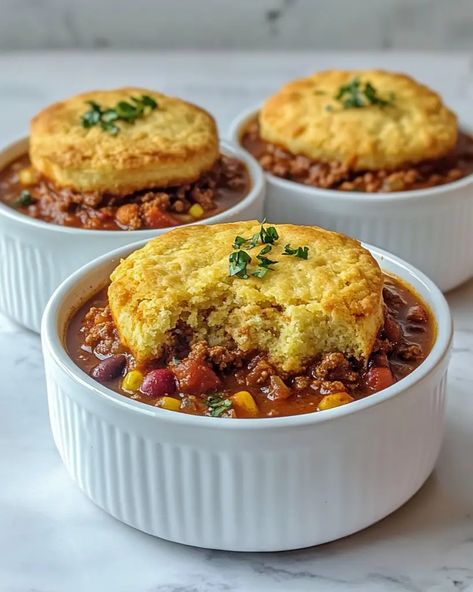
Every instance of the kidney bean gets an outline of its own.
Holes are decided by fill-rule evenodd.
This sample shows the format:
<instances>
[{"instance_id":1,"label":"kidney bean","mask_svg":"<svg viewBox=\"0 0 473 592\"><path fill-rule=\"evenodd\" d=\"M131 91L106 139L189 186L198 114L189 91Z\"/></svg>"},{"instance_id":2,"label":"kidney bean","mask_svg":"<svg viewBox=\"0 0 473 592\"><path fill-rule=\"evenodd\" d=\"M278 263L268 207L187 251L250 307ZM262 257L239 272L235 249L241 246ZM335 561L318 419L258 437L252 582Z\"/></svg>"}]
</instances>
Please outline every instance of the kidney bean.
<instances>
[{"instance_id":1,"label":"kidney bean","mask_svg":"<svg viewBox=\"0 0 473 592\"><path fill-rule=\"evenodd\" d=\"M428 319L427 312L421 305L415 305L410 307L407 313L406 317L409 321L421 323L427 323Z\"/></svg>"},{"instance_id":2,"label":"kidney bean","mask_svg":"<svg viewBox=\"0 0 473 592\"><path fill-rule=\"evenodd\" d=\"M92 369L91 376L100 381L109 381L121 375L126 367L127 359L124 354L118 354L109 357L103 360Z\"/></svg>"},{"instance_id":3,"label":"kidney bean","mask_svg":"<svg viewBox=\"0 0 473 592\"><path fill-rule=\"evenodd\" d=\"M140 388L140 391L147 396L154 398L175 393L176 389L176 384L174 374L168 369L156 369L151 371L146 375Z\"/></svg>"},{"instance_id":4,"label":"kidney bean","mask_svg":"<svg viewBox=\"0 0 473 592\"><path fill-rule=\"evenodd\" d=\"M384 300L388 306L397 310L398 309L407 304L407 301L396 291L394 287L390 286L384 286L383 291L383 296Z\"/></svg>"},{"instance_id":5,"label":"kidney bean","mask_svg":"<svg viewBox=\"0 0 473 592\"><path fill-rule=\"evenodd\" d=\"M409 324L405 326L408 333L425 333L426 329L425 325L415 324Z\"/></svg>"},{"instance_id":6,"label":"kidney bean","mask_svg":"<svg viewBox=\"0 0 473 592\"><path fill-rule=\"evenodd\" d=\"M384 330L386 338L392 343L396 343L400 340L402 336L402 332L400 326L389 313L385 319Z\"/></svg>"}]
</instances>

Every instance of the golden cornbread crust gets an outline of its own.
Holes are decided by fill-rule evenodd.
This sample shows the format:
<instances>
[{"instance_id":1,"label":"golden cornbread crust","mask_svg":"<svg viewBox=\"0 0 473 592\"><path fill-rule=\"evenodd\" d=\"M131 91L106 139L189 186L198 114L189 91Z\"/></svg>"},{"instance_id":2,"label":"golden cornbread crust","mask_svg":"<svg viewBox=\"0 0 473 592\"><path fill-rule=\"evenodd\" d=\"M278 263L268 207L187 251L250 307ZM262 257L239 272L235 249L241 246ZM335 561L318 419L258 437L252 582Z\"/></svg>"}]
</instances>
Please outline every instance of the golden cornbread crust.
<instances>
[{"instance_id":1,"label":"golden cornbread crust","mask_svg":"<svg viewBox=\"0 0 473 592\"><path fill-rule=\"evenodd\" d=\"M218 158L219 151L217 127L212 116L202 109L183 100L145 89L129 87L113 90L88 92L51 105L33 118L30 129L30 157L34 167L57 185L63 187L70 187L78 191L93 191L123 194L146 188L170 186L193 182L204 172L210 169ZM119 101L129 101L132 96L139 97L146 94L157 101L158 107L131 123L117 121L120 130L117 135L108 134L98 125L87 129L82 126L81 118L90 108L86 101L93 100L104 108L114 107Z\"/></svg>"},{"instance_id":2,"label":"golden cornbread crust","mask_svg":"<svg viewBox=\"0 0 473 592\"><path fill-rule=\"evenodd\" d=\"M251 277L244 279L229 276L229 257L235 236L250 237L261 228L257 221L227 224L181 227L156 238L121 262L112 274L108 294L111 311L121 340L138 360L142 361L161 356L164 346L172 344L172 331L183 322L192 329L192 342L204 340L210 344L236 347L244 352L263 351L277 369L287 372L300 372L307 363L323 353L339 351L361 360L367 360L383 321L382 272L370 253L356 241L343 235L315 227L287 225L276 225L280 237L268 256L278 262L264 278ZM309 256L307 260L281 254L287 243L293 246L309 246ZM255 262L262 245L248 251Z\"/></svg>"},{"instance_id":3,"label":"golden cornbread crust","mask_svg":"<svg viewBox=\"0 0 473 592\"><path fill-rule=\"evenodd\" d=\"M260 133L264 140L279 145L293 154L325 162L342 162L352 170L394 169L404 165L442 157L455 146L458 132L456 116L442 102L441 98L433 91L406 75L379 70L365 70L343 71L331 70L316 73L308 77L288 83L264 103L259 115ZM341 86L351 83L355 79L359 79L362 86L369 82L375 89L379 97L392 103L386 106L369 104L360 108L346 108L335 98Z\"/></svg>"}]
</instances>

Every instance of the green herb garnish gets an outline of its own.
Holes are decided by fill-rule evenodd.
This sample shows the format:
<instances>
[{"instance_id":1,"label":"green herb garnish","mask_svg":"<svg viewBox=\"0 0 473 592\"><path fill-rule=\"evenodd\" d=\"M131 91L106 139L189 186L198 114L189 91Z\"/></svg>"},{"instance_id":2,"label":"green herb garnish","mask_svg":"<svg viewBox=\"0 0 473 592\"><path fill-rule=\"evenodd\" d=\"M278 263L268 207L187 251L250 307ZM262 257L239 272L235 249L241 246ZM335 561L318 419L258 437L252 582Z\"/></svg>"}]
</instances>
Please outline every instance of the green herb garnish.
<instances>
[{"instance_id":1,"label":"green herb garnish","mask_svg":"<svg viewBox=\"0 0 473 592\"><path fill-rule=\"evenodd\" d=\"M114 107L103 109L96 101L90 100L85 102L91 107L81 118L82 126L87 129L100 125L102 130L112 135L118 134L120 129L116 123L118 121L123 121L127 123L132 124L139 118L145 115L158 107L157 102L151 97L147 95L143 95L140 97L130 97L130 101L119 101Z\"/></svg>"},{"instance_id":2,"label":"green herb garnish","mask_svg":"<svg viewBox=\"0 0 473 592\"><path fill-rule=\"evenodd\" d=\"M270 226L265 229L264 225L266 221L265 217L261 223L261 227L259 232L255 234L250 238L246 238L239 236L236 237L233 244L233 248L238 249L243 248L249 250L253 248L260 242L263 244L272 244L278 240L279 238L276 228L274 226Z\"/></svg>"},{"instance_id":3,"label":"green herb garnish","mask_svg":"<svg viewBox=\"0 0 473 592\"><path fill-rule=\"evenodd\" d=\"M262 222L260 233L260 239L263 244L274 244L279 238L278 232L274 226L270 226L266 228L263 227L264 221Z\"/></svg>"},{"instance_id":4,"label":"green herb garnish","mask_svg":"<svg viewBox=\"0 0 473 592\"><path fill-rule=\"evenodd\" d=\"M272 246L279 240L279 235L275 226L264 227L266 219L261 222L261 230L250 238L246 238L241 236L236 236L232 245L234 249L238 249L230 254L229 259L229 275L245 279L249 278L248 266L252 260L251 256L243 249L249 250L254 248L259 242L264 246L256 256L257 262L257 267L251 273L252 277L263 278L270 271L274 271L273 265L275 265L279 262L271 259L266 256L272 250ZM289 255L297 257L301 259L308 259L309 248L307 246L292 248L288 243L284 248L283 255Z\"/></svg>"},{"instance_id":5,"label":"green herb garnish","mask_svg":"<svg viewBox=\"0 0 473 592\"><path fill-rule=\"evenodd\" d=\"M256 270L251 274L254 276L258 278L263 278L269 271L273 271L270 268L266 267L260 267L260 266L256 268Z\"/></svg>"},{"instance_id":6,"label":"green herb garnish","mask_svg":"<svg viewBox=\"0 0 473 592\"><path fill-rule=\"evenodd\" d=\"M247 241L248 240L243 237L239 236L236 236L232 246L236 249L240 249Z\"/></svg>"},{"instance_id":7,"label":"green herb garnish","mask_svg":"<svg viewBox=\"0 0 473 592\"><path fill-rule=\"evenodd\" d=\"M264 277L268 271L274 271L270 266L278 263L277 261L269 259L265 255L271 251L272 247L269 243L262 249L256 257L259 261L257 269L253 272L253 276L260 278Z\"/></svg>"},{"instance_id":8,"label":"green herb garnish","mask_svg":"<svg viewBox=\"0 0 473 592\"><path fill-rule=\"evenodd\" d=\"M360 89L360 83L359 79L355 78L349 83L340 87L336 95L335 94L335 99L341 102L345 108L360 108L365 106L362 95Z\"/></svg>"},{"instance_id":9,"label":"green herb garnish","mask_svg":"<svg viewBox=\"0 0 473 592\"><path fill-rule=\"evenodd\" d=\"M269 259L265 255L270 252L272 248L271 245L266 245L260 252L256 257L259 261L259 265L264 267L268 267L273 264L275 264L278 262Z\"/></svg>"},{"instance_id":10,"label":"green herb garnish","mask_svg":"<svg viewBox=\"0 0 473 592\"><path fill-rule=\"evenodd\" d=\"M220 394L216 393L208 396L207 402L210 414L213 417L219 417L223 415L227 411L232 408L232 401Z\"/></svg>"},{"instance_id":11,"label":"green herb garnish","mask_svg":"<svg viewBox=\"0 0 473 592\"><path fill-rule=\"evenodd\" d=\"M384 99L379 96L376 89L370 84L372 83L367 82L364 89L364 93L370 104L374 105L378 105L382 107L388 106L392 106L395 96L392 91L389 95L389 99Z\"/></svg>"},{"instance_id":12,"label":"green herb garnish","mask_svg":"<svg viewBox=\"0 0 473 592\"><path fill-rule=\"evenodd\" d=\"M240 250L231 253L229 257L229 275L238 277L242 279L246 279L249 277L247 271L247 267L251 260L251 256L244 251Z\"/></svg>"},{"instance_id":13,"label":"green herb garnish","mask_svg":"<svg viewBox=\"0 0 473 592\"><path fill-rule=\"evenodd\" d=\"M306 247L308 246L292 248L288 243L284 248L282 255L294 256L302 259L306 260L308 259L309 247Z\"/></svg>"},{"instance_id":14,"label":"green herb garnish","mask_svg":"<svg viewBox=\"0 0 473 592\"><path fill-rule=\"evenodd\" d=\"M382 107L390 106L393 104L394 96L391 92L389 100L384 99L379 96L375 87L369 82L367 82L363 85L358 78L354 78L350 83L341 86L334 98L342 104L344 108L362 108L371 105L376 105Z\"/></svg>"},{"instance_id":15,"label":"green herb garnish","mask_svg":"<svg viewBox=\"0 0 473 592\"><path fill-rule=\"evenodd\" d=\"M233 248L238 249L244 248L249 250L255 247L259 240L259 232L254 235L249 239L239 236L236 237L233 244Z\"/></svg>"},{"instance_id":16,"label":"green herb garnish","mask_svg":"<svg viewBox=\"0 0 473 592\"><path fill-rule=\"evenodd\" d=\"M33 197L29 191L27 190L22 190L19 197L15 200L14 205L18 207L26 207L35 203L35 201Z\"/></svg>"}]
</instances>

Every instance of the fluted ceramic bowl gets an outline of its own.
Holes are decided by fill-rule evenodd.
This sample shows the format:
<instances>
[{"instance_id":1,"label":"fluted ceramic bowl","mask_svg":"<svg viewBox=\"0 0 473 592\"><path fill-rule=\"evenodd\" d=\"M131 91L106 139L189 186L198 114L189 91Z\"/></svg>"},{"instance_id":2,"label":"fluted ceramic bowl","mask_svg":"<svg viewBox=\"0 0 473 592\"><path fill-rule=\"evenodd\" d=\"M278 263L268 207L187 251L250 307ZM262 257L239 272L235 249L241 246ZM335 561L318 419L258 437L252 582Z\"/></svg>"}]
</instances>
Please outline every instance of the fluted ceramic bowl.
<instances>
[{"instance_id":1,"label":"fluted ceramic bowl","mask_svg":"<svg viewBox=\"0 0 473 592\"><path fill-rule=\"evenodd\" d=\"M100 255L143 238L148 239L166 232L171 228L127 231L111 231L66 227L34 219L0 202L0 311L27 328L39 332L42 313L49 298L59 283L80 266ZM251 179L251 188L247 196L225 211L195 223L211 224L258 218L262 217L266 181L259 165L246 151L227 143L221 143L221 153L235 157L244 162L248 169ZM28 139L22 139L0 152L0 170L28 151Z\"/></svg>"},{"instance_id":2,"label":"fluted ceramic bowl","mask_svg":"<svg viewBox=\"0 0 473 592\"><path fill-rule=\"evenodd\" d=\"M194 416L165 410L134 401L103 386L81 370L68 355L63 344L67 323L72 313L107 282L118 261L145 243L137 243L102 257L86 265L61 284L49 302L43 318L42 335L51 426L57 448L70 476L95 504L119 520L145 532L172 541L200 547L242 551L272 551L293 549L324 543L358 531L383 518L407 501L422 485L432 470L442 441L447 366L452 335L452 326L448 306L439 289L424 275L400 259L376 248L368 247L384 270L410 284L431 308L437 323L437 340L425 361L404 379L385 390L339 408L316 413L277 418L233 419Z\"/></svg>"},{"instance_id":3,"label":"fluted ceramic bowl","mask_svg":"<svg viewBox=\"0 0 473 592\"><path fill-rule=\"evenodd\" d=\"M461 284L473 276L473 174L456 181L427 189L384 193L380 192L369 194L357 192L329 190L310 186L288 180L266 173L267 182L266 217L272 223L290 222L296 224L312 224L340 232L383 248L410 262L430 277L445 292ZM256 117L258 110L252 109L238 116L231 126L230 137L237 146L249 122Z\"/></svg>"}]
</instances>

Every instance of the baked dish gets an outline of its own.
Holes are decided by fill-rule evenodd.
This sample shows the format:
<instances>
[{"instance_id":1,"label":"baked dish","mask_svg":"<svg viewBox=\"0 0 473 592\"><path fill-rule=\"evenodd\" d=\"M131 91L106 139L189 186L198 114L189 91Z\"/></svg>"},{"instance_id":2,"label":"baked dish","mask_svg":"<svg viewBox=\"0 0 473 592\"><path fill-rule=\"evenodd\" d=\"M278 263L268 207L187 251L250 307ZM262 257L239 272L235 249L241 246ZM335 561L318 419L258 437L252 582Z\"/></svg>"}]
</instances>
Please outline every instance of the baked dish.
<instances>
[{"instance_id":1,"label":"baked dish","mask_svg":"<svg viewBox=\"0 0 473 592\"><path fill-rule=\"evenodd\" d=\"M379 70L365 70L343 71L332 70L316 73L309 77L288 83L264 103L257 117L249 122L241 137L241 144L257 158L265 170L277 176L311 186L344 191L383 192L403 191L430 187L455 181L473 172L473 138L459 129L455 114L447 108L435 92L406 75Z\"/></svg>"},{"instance_id":2,"label":"baked dish","mask_svg":"<svg viewBox=\"0 0 473 592\"><path fill-rule=\"evenodd\" d=\"M236 159L220 154L217 129L213 117L201 108L179 99L144 89L127 87L114 90L88 92L49 106L34 117L31 123L29 152L14 161L0 173L0 194L3 202L29 216L59 225L100 230L131 230L168 227L207 218L227 209L246 196L250 188L249 174L244 164Z\"/></svg>"},{"instance_id":3,"label":"baked dish","mask_svg":"<svg viewBox=\"0 0 473 592\"><path fill-rule=\"evenodd\" d=\"M262 224L252 221L229 224L182 227L160 236L122 260L111 275L111 282L73 314L66 332L66 347L76 364L95 379L127 397L170 410L217 417L274 417L321 411L345 404L384 389L410 373L428 356L435 337L435 322L429 309L405 283L383 273L372 255L354 239L316 227Z\"/></svg>"}]
</instances>

